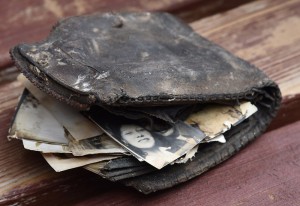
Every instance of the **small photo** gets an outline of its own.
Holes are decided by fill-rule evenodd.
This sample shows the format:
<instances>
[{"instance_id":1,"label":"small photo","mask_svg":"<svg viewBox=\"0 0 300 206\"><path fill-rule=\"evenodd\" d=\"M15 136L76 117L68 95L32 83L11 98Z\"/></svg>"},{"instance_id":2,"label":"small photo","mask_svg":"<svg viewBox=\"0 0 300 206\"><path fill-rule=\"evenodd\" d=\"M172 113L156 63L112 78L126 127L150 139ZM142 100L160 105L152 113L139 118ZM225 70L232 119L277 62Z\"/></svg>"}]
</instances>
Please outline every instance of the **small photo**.
<instances>
[{"instance_id":1,"label":"small photo","mask_svg":"<svg viewBox=\"0 0 300 206\"><path fill-rule=\"evenodd\" d=\"M181 121L176 122L166 129L159 131L153 130L150 122L139 119L131 119L121 116L115 115L103 109L96 108L98 109L91 109L88 113L89 118L93 121L100 127L112 138L127 150L134 156L140 160L145 161L158 169L162 168L185 154L201 141L205 138L205 134L199 130Z\"/></svg>"}]
</instances>

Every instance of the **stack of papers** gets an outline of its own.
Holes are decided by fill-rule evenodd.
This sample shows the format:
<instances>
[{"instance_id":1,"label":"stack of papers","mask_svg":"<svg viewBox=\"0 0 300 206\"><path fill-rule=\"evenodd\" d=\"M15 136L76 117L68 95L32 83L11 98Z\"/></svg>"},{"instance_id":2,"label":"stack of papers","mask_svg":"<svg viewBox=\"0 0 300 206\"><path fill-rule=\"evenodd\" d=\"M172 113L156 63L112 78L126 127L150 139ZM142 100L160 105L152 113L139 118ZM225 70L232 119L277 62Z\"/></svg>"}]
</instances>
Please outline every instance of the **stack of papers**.
<instances>
[{"instance_id":1,"label":"stack of papers","mask_svg":"<svg viewBox=\"0 0 300 206\"><path fill-rule=\"evenodd\" d=\"M17 79L22 82L26 88L20 100L9 134L9 139L21 139L25 149L40 152L52 168L58 172L79 167L83 167L106 178L111 178L115 180L140 175L160 169L169 165L178 164L183 164L193 158L200 144L221 144L226 143L226 131L239 124L257 111L256 107L248 101L237 104L220 104L214 103L195 105L183 105L171 107L137 108L125 108L113 111L104 107L94 106L88 111L80 111L60 102L44 93L30 83L24 76L20 75Z\"/></svg>"}]
</instances>

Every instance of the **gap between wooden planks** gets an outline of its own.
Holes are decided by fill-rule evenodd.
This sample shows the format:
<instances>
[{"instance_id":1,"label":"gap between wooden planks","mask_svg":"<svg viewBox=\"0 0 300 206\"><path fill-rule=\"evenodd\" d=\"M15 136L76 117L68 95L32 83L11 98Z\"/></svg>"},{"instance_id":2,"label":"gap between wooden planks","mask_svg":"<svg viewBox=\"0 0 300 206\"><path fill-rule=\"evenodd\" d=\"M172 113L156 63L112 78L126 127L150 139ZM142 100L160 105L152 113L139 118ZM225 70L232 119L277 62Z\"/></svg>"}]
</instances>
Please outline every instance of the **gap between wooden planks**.
<instances>
[{"instance_id":1,"label":"gap between wooden planks","mask_svg":"<svg viewBox=\"0 0 300 206\"><path fill-rule=\"evenodd\" d=\"M297 29L295 25L299 25L299 1L275 1L267 0L252 3L225 13L203 19L192 24L196 31L201 33L209 39L221 45L227 49L261 68L278 82L286 98L293 100L298 97L299 77L299 42L300 36L296 35ZM122 203L122 198L116 198L112 200L111 196L122 193L125 188L116 184L106 182L80 169L63 173L55 173L37 153L24 150L18 141L7 142L6 135L9 121L22 88L17 82L11 82L0 86L0 117L1 121L0 136L0 166L1 170L0 183L0 203L17 202L23 201L41 203L47 200L47 204L60 203L68 203L92 197L97 198L103 198L118 203ZM300 155L292 150L279 150L271 145L269 149L280 156L283 152L286 158ZM286 148L292 148L300 143L296 138L294 143L283 139L277 139L277 145L286 144ZM274 189L277 193L270 196L275 200L283 196L289 200L282 192L280 186L273 185ZM126 192L131 203L137 201L140 195L131 190ZM175 188L174 193L178 192L178 188L187 187L191 194L198 186L189 186L190 182ZM268 162L273 165L270 169L274 168L274 160L268 156L263 159L263 163ZM230 162L238 167L241 155L238 155ZM164 200L176 199L172 194L172 190L165 195ZM283 174L279 174L285 181L283 186L284 190L287 184L294 183L284 178ZM283 168L294 170L295 164L285 164ZM213 181L202 176L193 181ZM277 164L283 164L284 159L278 159ZM265 170L260 170L254 175L261 175ZM194 199L192 203L200 203L200 199ZM253 146L245 149L250 154ZM178 199L182 203L190 203L182 199ZM233 201L230 195L226 201ZM268 185L267 180L274 180L264 176ZM207 28L212 25L211 33ZM249 198L256 193L249 193ZM286 110L291 113L298 113L294 111ZM266 147L264 142L259 146ZM214 191L219 192L217 185ZM158 195L149 196L155 199ZM101 196L101 192L107 195ZM254 179L250 186L255 183ZM219 26L221 30L215 29ZM248 169L251 171L251 164ZM252 168L254 172L257 168ZM296 124L296 128L300 127ZM208 176L212 173L208 172Z\"/></svg>"}]
</instances>

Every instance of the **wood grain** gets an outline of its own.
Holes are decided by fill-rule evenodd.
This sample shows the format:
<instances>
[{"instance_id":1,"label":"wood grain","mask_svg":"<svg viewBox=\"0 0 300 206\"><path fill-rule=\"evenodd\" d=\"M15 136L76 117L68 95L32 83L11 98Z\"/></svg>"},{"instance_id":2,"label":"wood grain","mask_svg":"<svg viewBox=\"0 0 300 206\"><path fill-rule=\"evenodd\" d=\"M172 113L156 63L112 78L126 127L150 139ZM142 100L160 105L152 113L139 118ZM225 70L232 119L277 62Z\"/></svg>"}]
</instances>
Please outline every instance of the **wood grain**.
<instances>
[{"instance_id":1,"label":"wood grain","mask_svg":"<svg viewBox=\"0 0 300 206\"><path fill-rule=\"evenodd\" d=\"M194 22L191 25L198 33L219 44L231 52L255 65L271 77L279 86L284 97L282 109L280 110L278 115L270 127L272 129L291 123L300 119L300 112L294 112L300 110L300 31L300 27L295 25L300 25L300 0L294 0L284 1L278 0L271 1L259 1L243 6L228 13L218 14L208 18Z\"/></svg>"},{"instance_id":2,"label":"wood grain","mask_svg":"<svg viewBox=\"0 0 300 206\"><path fill-rule=\"evenodd\" d=\"M287 96L284 97L283 103L276 117L272 122L269 128L268 129L269 131L280 127L286 125L287 125L299 120L300 118L300 113L299 115L300 107L300 94L298 93L297 95L293 95Z\"/></svg>"},{"instance_id":3,"label":"wood grain","mask_svg":"<svg viewBox=\"0 0 300 206\"><path fill-rule=\"evenodd\" d=\"M278 0L271 1L260 1L240 7L227 14L219 14L209 18L194 22L191 25L198 33L219 44L228 50L240 57L251 62L266 73L280 85L283 96L299 94L300 88L300 27L295 25L300 25L300 0L294 0L284 1Z\"/></svg>"},{"instance_id":4,"label":"wood grain","mask_svg":"<svg viewBox=\"0 0 300 206\"><path fill-rule=\"evenodd\" d=\"M150 0L129 0L125 1L121 0L91 0L87 1L81 0L42 0L25 0L21 1L17 0L12 0L10 1L0 1L0 15L2 24L0 24L0 69L12 65L12 63L8 52L10 48L19 43L26 42L33 42L38 41L46 37L52 27L58 20L68 16L86 14L94 12L132 11L167 11L181 17L187 21L194 20L220 10L223 11L252 0L227 0L226 3L222 0L216 0L212 1L206 0Z\"/></svg>"},{"instance_id":5,"label":"wood grain","mask_svg":"<svg viewBox=\"0 0 300 206\"><path fill-rule=\"evenodd\" d=\"M146 205L160 204L189 205L267 205L271 204L280 205L299 205L299 175L300 155L298 134L300 130L300 122L295 123L264 135L233 158L218 167L195 179L172 189L148 196L140 194L133 190L113 183L109 183L94 175L80 169L56 174L37 153L24 150L20 142L16 141L7 141L6 137L9 123L22 88L20 84L8 78L0 84L0 204L27 204L40 205L46 202L48 205L81 203L80 205L90 204L113 205L138 205L142 203ZM283 113L278 115L277 127L284 125L288 119L288 124L300 119L299 108L300 97L299 92L299 67L300 61L299 54L300 48L298 31L299 19L299 7L300 1L263 0L254 2L230 11L200 20L192 23L193 28L198 32L221 45L227 49L261 68L279 83L285 98L283 104ZM31 38L39 38L51 27L49 22L40 28L32 26L32 30L24 33ZM0 78L5 79L5 74L1 73ZM10 68L11 73L13 77L13 68ZM0 44L0 51L4 46ZM6 33L7 38L11 33ZM12 35L12 41L16 38Z\"/></svg>"},{"instance_id":6,"label":"wood grain","mask_svg":"<svg viewBox=\"0 0 300 206\"><path fill-rule=\"evenodd\" d=\"M300 125L300 120L298 122L263 135L237 155L203 175L177 187L147 196L144 196L138 193L122 188L117 188L104 194L100 194L96 197L83 201L76 205L141 205L147 206L154 205L185 205L194 206L203 205L210 206L237 205L241 206L248 205L270 205L287 206L300 204L300 143L299 139Z\"/></svg>"}]
</instances>

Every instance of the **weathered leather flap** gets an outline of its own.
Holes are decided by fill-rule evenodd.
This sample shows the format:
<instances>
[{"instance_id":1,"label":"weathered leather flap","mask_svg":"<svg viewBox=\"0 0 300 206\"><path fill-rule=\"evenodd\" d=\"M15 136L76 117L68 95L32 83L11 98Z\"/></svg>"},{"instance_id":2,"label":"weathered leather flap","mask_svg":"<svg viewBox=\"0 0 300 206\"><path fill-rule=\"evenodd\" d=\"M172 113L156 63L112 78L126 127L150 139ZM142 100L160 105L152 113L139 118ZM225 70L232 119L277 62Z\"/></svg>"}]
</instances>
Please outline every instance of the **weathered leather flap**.
<instances>
[{"instance_id":1,"label":"weathered leather flap","mask_svg":"<svg viewBox=\"0 0 300 206\"><path fill-rule=\"evenodd\" d=\"M175 104L185 102L189 103L219 99L223 100L237 98L241 95L253 95L252 89L261 87L270 81L263 73L248 63L234 56L220 47L195 33L189 26L167 13L106 13L86 16L72 17L58 23L45 41L33 44L21 44L12 49L11 54L16 63L27 77L43 90L54 96L71 104L79 103L83 107L87 107L91 104L110 105L142 105L149 106L154 105Z\"/></svg>"}]
</instances>

